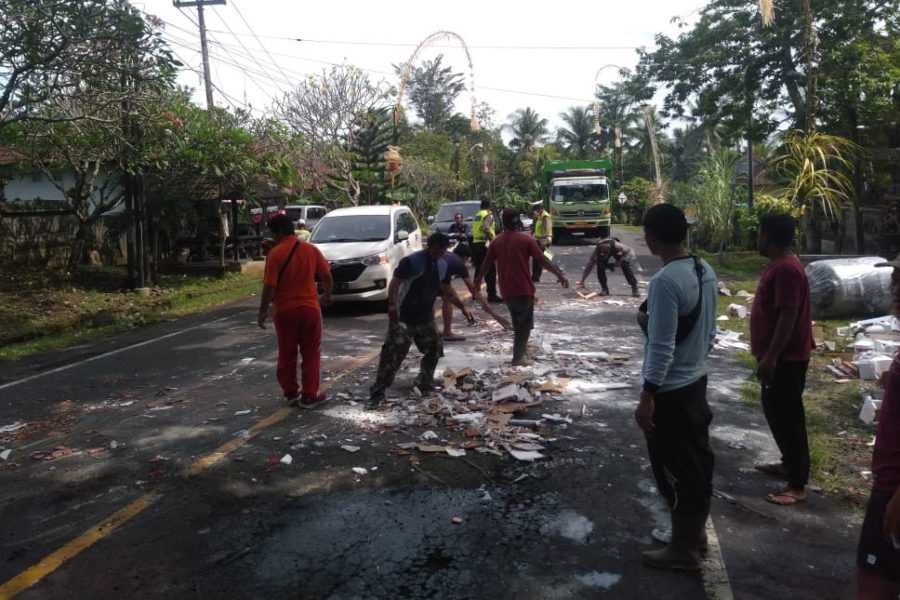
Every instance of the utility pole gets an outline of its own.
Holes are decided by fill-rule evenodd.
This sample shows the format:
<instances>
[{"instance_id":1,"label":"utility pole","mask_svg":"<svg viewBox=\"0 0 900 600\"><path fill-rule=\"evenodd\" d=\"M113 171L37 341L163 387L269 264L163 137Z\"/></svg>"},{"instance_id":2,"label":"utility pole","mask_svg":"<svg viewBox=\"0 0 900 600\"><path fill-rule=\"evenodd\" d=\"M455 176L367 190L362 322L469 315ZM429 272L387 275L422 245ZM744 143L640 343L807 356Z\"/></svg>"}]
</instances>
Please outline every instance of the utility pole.
<instances>
[{"instance_id":1,"label":"utility pole","mask_svg":"<svg viewBox=\"0 0 900 600\"><path fill-rule=\"evenodd\" d=\"M199 30L201 42L201 48L203 71L207 104L207 109L211 109L214 105L209 60L208 47L204 11L204 6L222 5L226 5L226 0L193 0L189 1L179 0L173 0L174 6L178 9L196 7L197 9Z\"/></svg>"}]
</instances>

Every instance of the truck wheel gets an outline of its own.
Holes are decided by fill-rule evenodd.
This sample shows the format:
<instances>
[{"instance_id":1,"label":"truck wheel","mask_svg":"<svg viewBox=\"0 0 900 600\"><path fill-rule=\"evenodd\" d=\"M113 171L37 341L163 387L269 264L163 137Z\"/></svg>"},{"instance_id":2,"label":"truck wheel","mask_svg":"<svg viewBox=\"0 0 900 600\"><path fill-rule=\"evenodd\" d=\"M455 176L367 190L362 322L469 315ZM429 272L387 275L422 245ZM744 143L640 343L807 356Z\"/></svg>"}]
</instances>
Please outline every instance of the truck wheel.
<instances>
[{"instance_id":1,"label":"truck wheel","mask_svg":"<svg viewBox=\"0 0 900 600\"><path fill-rule=\"evenodd\" d=\"M610 237L610 226L601 226L595 230L599 239L605 239Z\"/></svg>"},{"instance_id":2,"label":"truck wheel","mask_svg":"<svg viewBox=\"0 0 900 600\"><path fill-rule=\"evenodd\" d=\"M558 245L563 238L565 234L565 229L555 228L552 231L552 236L551 245Z\"/></svg>"}]
</instances>

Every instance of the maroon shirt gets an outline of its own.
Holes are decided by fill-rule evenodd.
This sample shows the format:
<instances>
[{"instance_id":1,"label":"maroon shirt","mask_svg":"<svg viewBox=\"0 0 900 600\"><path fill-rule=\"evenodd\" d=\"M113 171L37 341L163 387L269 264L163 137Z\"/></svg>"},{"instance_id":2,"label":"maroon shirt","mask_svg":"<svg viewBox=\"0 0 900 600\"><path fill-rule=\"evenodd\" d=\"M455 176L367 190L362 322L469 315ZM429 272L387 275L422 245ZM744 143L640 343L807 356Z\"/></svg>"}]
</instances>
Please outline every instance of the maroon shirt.
<instances>
[{"instance_id":1,"label":"maroon shirt","mask_svg":"<svg viewBox=\"0 0 900 600\"><path fill-rule=\"evenodd\" d=\"M900 487L900 351L895 357L887 376L883 401L880 409L876 440L873 456L872 469L876 487L880 489L895 489Z\"/></svg>"},{"instance_id":2,"label":"maroon shirt","mask_svg":"<svg viewBox=\"0 0 900 600\"><path fill-rule=\"evenodd\" d=\"M490 243L483 268L483 273L487 271L496 260L500 290L503 297L508 298L520 296L534 296L535 288L532 279L530 261L533 257L539 261L543 254L535 239L523 233L514 231L508 231L503 233Z\"/></svg>"},{"instance_id":3,"label":"maroon shirt","mask_svg":"<svg viewBox=\"0 0 900 600\"><path fill-rule=\"evenodd\" d=\"M815 345L813 338L812 328L809 285L803 266L796 256L792 255L771 261L761 275L752 307L750 328L751 334L751 351L758 360L765 356L774 334L780 310L784 308L799 308L798 316L788 343L779 360L789 362L807 362Z\"/></svg>"}]
</instances>

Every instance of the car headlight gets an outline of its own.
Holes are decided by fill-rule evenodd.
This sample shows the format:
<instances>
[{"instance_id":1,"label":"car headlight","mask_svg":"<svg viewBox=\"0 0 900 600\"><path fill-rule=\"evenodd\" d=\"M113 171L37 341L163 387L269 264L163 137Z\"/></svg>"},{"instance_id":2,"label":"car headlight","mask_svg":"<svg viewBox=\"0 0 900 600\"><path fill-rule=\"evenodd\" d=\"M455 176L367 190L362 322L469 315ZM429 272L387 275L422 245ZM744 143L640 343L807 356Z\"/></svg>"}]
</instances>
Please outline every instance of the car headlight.
<instances>
[{"instance_id":1,"label":"car headlight","mask_svg":"<svg viewBox=\"0 0 900 600\"><path fill-rule=\"evenodd\" d=\"M381 264L388 264L388 258L386 254L380 254L376 255L370 256L360 259L361 263L367 266L373 266Z\"/></svg>"}]
</instances>

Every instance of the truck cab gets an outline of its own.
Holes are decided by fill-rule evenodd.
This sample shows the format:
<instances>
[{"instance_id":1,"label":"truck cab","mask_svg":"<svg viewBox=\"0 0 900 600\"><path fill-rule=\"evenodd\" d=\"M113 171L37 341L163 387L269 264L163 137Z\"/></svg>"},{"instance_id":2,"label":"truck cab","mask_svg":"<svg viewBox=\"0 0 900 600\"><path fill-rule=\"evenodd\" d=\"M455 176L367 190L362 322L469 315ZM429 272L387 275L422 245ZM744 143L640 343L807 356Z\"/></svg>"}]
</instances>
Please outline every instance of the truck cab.
<instances>
[{"instance_id":1,"label":"truck cab","mask_svg":"<svg viewBox=\"0 0 900 600\"><path fill-rule=\"evenodd\" d=\"M545 205L553 220L553 228L554 240L568 235L580 235L604 238L609 236L611 224L610 183L606 173L612 173L612 163L608 160L559 160L547 162L544 171L548 194Z\"/></svg>"}]
</instances>

